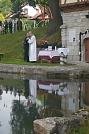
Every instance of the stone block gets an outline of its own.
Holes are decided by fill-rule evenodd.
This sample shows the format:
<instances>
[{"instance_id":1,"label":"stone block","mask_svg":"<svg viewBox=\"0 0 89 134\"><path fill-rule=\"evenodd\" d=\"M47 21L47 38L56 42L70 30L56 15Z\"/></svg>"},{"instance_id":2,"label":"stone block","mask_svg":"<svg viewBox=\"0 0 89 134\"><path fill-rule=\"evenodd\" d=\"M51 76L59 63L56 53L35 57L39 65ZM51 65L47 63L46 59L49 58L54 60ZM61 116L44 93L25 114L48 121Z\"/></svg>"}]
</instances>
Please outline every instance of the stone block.
<instances>
[{"instance_id":1,"label":"stone block","mask_svg":"<svg viewBox=\"0 0 89 134\"><path fill-rule=\"evenodd\" d=\"M56 122L54 121L55 117L54 118L52 117L43 119L38 120L40 119L34 121L33 123L34 125L34 131L39 134L53 134L56 130Z\"/></svg>"},{"instance_id":2,"label":"stone block","mask_svg":"<svg viewBox=\"0 0 89 134\"><path fill-rule=\"evenodd\" d=\"M75 117L77 116L72 116L70 117L65 117L61 119L60 117L56 118L55 120L58 134L63 134L72 133L70 132L74 131L82 125L86 123L85 122L83 118L84 117L79 116Z\"/></svg>"}]
</instances>

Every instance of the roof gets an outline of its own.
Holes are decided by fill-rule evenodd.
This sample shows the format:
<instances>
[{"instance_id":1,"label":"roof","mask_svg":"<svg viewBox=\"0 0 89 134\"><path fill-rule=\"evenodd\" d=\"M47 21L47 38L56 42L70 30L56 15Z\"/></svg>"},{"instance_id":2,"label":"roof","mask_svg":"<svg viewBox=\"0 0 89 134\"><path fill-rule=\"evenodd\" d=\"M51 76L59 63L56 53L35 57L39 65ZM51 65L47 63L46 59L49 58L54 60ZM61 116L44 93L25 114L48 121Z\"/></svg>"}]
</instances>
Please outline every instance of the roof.
<instances>
[{"instance_id":1,"label":"roof","mask_svg":"<svg viewBox=\"0 0 89 134\"><path fill-rule=\"evenodd\" d=\"M85 1L87 2L84 1L82 2L77 2L65 4L61 4L60 9L62 11L65 13L74 12L82 11L89 10L89 1Z\"/></svg>"},{"instance_id":2,"label":"roof","mask_svg":"<svg viewBox=\"0 0 89 134\"><path fill-rule=\"evenodd\" d=\"M20 17L25 18L30 17L27 13L25 14L20 14Z\"/></svg>"},{"instance_id":3,"label":"roof","mask_svg":"<svg viewBox=\"0 0 89 134\"><path fill-rule=\"evenodd\" d=\"M12 15L12 13L10 13L6 15L5 18L6 19Z\"/></svg>"},{"instance_id":4,"label":"roof","mask_svg":"<svg viewBox=\"0 0 89 134\"><path fill-rule=\"evenodd\" d=\"M39 13L35 15L30 18L30 20L34 20L41 16L41 13Z\"/></svg>"}]
</instances>

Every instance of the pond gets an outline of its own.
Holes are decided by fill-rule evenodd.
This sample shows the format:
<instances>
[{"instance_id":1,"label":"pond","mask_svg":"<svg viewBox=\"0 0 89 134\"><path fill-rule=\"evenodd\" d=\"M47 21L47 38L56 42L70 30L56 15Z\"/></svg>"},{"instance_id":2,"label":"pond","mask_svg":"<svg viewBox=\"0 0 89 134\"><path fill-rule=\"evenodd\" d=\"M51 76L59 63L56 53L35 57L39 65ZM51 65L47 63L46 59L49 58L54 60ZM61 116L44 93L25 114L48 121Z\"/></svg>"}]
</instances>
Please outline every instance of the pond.
<instances>
[{"instance_id":1,"label":"pond","mask_svg":"<svg viewBox=\"0 0 89 134\"><path fill-rule=\"evenodd\" d=\"M75 112L82 108L89 108L89 80L82 80L54 79L34 79L32 78L28 79L18 78L20 79L14 78L2 78L4 77L0 78L0 134L35 134L33 126L33 121L37 119L40 119L48 117L61 116L68 116L74 112Z\"/></svg>"}]
</instances>

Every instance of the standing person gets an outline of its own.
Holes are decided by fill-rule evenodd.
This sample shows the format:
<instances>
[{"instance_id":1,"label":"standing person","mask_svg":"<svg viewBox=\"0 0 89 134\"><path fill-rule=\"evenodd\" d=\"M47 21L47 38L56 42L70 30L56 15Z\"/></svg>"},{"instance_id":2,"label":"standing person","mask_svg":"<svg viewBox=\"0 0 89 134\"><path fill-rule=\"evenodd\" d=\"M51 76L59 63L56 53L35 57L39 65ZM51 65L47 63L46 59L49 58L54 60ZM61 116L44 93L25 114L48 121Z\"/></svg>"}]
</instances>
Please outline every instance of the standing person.
<instances>
[{"instance_id":1,"label":"standing person","mask_svg":"<svg viewBox=\"0 0 89 134\"><path fill-rule=\"evenodd\" d=\"M18 18L17 25L17 29L18 31L22 31L22 21L19 19Z\"/></svg>"},{"instance_id":2,"label":"standing person","mask_svg":"<svg viewBox=\"0 0 89 134\"><path fill-rule=\"evenodd\" d=\"M5 30L5 34L9 33L8 32L8 23L6 19L4 23Z\"/></svg>"},{"instance_id":3,"label":"standing person","mask_svg":"<svg viewBox=\"0 0 89 134\"><path fill-rule=\"evenodd\" d=\"M15 18L14 19L14 32L16 32L16 26L17 22Z\"/></svg>"},{"instance_id":4,"label":"standing person","mask_svg":"<svg viewBox=\"0 0 89 134\"><path fill-rule=\"evenodd\" d=\"M14 18L12 21L12 31L14 34Z\"/></svg>"},{"instance_id":5,"label":"standing person","mask_svg":"<svg viewBox=\"0 0 89 134\"><path fill-rule=\"evenodd\" d=\"M9 25L9 32L12 33L12 20L10 20Z\"/></svg>"},{"instance_id":6,"label":"standing person","mask_svg":"<svg viewBox=\"0 0 89 134\"><path fill-rule=\"evenodd\" d=\"M5 28L3 24L2 26L2 34L3 36L5 32Z\"/></svg>"},{"instance_id":7,"label":"standing person","mask_svg":"<svg viewBox=\"0 0 89 134\"><path fill-rule=\"evenodd\" d=\"M28 41L29 45L29 61L31 62L35 62L37 60L36 51L36 38L30 30L29 34L29 38L30 37Z\"/></svg>"},{"instance_id":8,"label":"standing person","mask_svg":"<svg viewBox=\"0 0 89 134\"><path fill-rule=\"evenodd\" d=\"M24 60L28 62L29 60L29 45L28 41L29 33L27 33L27 35L24 40Z\"/></svg>"}]
</instances>

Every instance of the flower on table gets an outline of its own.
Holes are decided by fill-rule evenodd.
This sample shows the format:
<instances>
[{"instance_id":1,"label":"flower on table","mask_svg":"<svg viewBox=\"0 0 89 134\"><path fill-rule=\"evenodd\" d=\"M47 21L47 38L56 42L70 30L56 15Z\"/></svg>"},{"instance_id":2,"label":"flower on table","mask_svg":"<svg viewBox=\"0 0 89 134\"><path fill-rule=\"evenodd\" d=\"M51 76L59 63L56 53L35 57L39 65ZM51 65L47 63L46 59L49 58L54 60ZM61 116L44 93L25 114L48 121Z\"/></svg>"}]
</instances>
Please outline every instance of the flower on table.
<instances>
[{"instance_id":1,"label":"flower on table","mask_svg":"<svg viewBox=\"0 0 89 134\"><path fill-rule=\"evenodd\" d=\"M48 48L48 46L52 46L53 50L54 49L56 45L57 48L62 47L62 41L60 40L59 42L56 37L55 39L54 37L53 41L50 41L50 42L47 40L43 40L37 41L37 47L40 48Z\"/></svg>"},{"instance_id":2,"label":"flower on table","mask_svg":"<svg viewBox=\"0 0 89 134\"><path fill-rule=\"evenodd\" d=\"M62 41L60 40L59 42L56 37L55 39L54 37L53 41L53 45L52 43L54 49L55 45L57 48L62 47Z\"/></svg>"},{"instance_id":3,"label":"flower on table","mask_svg":"<svg viewBox=\"0 0 89 134\"><path fill-rule=\"evenodd\" d=\"M46 47L47 44L49 44L47 40L40 40L42 41L37 41L37 47Z\"/></svg>"}]
</instances>

